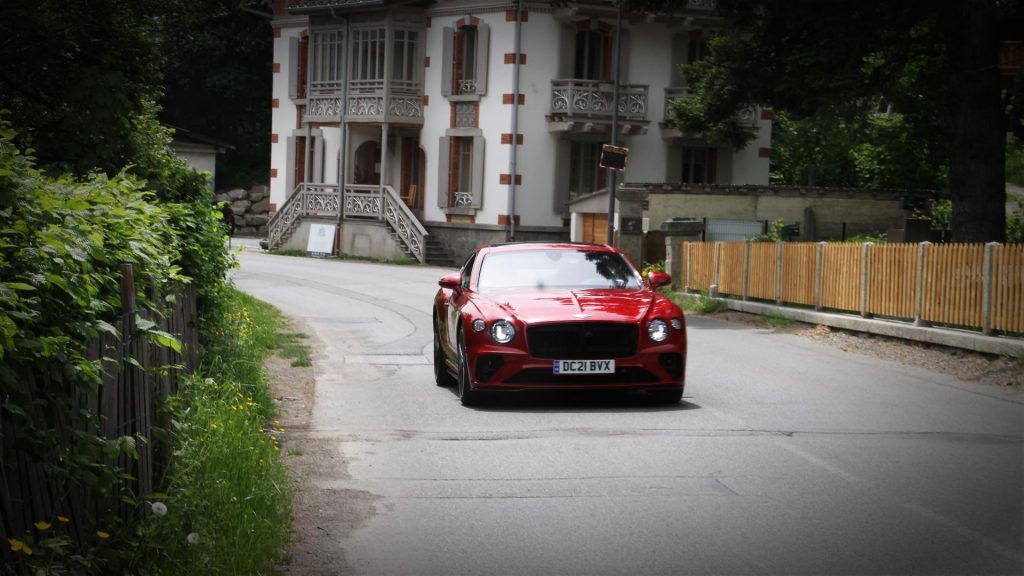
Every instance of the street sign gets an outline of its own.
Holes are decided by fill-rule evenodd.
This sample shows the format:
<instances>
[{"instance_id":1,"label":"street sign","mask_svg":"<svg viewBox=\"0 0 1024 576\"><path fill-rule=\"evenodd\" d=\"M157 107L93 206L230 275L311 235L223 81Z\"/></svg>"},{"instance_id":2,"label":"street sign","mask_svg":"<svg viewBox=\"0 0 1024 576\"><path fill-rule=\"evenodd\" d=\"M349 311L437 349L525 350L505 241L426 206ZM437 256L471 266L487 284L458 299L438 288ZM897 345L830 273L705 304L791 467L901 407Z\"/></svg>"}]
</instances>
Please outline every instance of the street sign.
<instances>
[{"instance_id":1,"label":"street sign","mask_svg":"<svg viewBox=\"0 0 1024 576\"><path fill-rule=\"evenodd\" d=\"M604 144L601 149L601 153L599 159L599 167L620 171L624 171L629 153L628 148Z\"/></svg>"}]
</instances>

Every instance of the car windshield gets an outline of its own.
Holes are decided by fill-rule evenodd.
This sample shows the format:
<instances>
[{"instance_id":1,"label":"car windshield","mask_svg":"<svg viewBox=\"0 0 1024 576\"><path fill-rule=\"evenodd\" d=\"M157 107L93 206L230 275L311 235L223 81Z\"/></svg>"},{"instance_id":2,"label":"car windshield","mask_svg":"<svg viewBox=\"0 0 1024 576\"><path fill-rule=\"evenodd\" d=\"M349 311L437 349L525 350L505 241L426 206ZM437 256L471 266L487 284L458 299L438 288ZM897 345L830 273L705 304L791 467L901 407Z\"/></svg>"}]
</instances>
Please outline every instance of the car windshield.
<instances>
[{"instance_id":1,"label":"car windshield","mask_svg":"<svg viewBox=\"0 0 1024 576\"><path fill-rule=\"evenodd\" d=\"M605 288L636 289L642 287L641 280L633 267L620 255L612 252L565 249L546 249L491 253L482 260L477 288L480 292L508 288Z\"/></svg>"}]
</instances>

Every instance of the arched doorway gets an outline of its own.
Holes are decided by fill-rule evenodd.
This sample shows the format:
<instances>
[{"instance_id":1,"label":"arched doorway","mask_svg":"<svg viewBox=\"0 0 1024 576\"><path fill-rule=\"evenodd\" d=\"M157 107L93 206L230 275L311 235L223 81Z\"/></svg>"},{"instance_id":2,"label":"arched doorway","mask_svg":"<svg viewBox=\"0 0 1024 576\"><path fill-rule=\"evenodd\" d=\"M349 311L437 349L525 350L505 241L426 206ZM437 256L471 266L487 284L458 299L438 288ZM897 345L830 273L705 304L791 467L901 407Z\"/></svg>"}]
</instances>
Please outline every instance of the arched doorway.
<instances>
[{"instance_id":1,"label":"arched doorway","mask_svg":"<svg viewBox=\"0 0 1024 576\"><path fill-rule=\"evenodd\" d=\"M380 185L380 146L378 142L372 140L361 143L355 152L355 163L353 173L353 184L376 185Z\"/></svg>"}]
</instances>

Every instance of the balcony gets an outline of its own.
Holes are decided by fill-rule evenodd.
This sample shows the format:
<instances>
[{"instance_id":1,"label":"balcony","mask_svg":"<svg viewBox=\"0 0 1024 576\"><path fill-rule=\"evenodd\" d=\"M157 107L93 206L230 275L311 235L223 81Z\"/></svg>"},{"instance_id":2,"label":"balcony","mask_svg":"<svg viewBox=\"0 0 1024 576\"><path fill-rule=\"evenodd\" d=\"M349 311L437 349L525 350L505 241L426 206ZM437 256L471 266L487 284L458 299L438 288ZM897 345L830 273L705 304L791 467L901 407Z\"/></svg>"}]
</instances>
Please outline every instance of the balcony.
<instances>
[{"instance_id":1,"label":"balcony","mask_svg":"<svg viewBox=\"0 0 1024 576\"><path fill-rule=\"evenodd\" d=\"M548 118L549 132L590 133L610 132L613 112L614 84L610 82L578 79L561 79L552 81L551 110ZM641 134L647 131L648 88L646 85L620 84L617 107L619 128L622 134Z\"/></svg>"},{"instance_id":2,"label":"balcony","mask_svg":"<svg viewBox=\"0 0 1024 576\"><path fill-rule=\"evenodd\" d=\"M335 91L310 92L305 107L304 122L315 122L334 123L341 122L343 114L346 121L361 122L395 122L405 124L421 125L423 121L423 98L422 83L392 81L388 87L384 81L351 81L349 85L348 95L344 106L340 88Z\"/></svg>"},{"instance_id":3,"label":"balcony","mask_svg":"<svg viewBox=\"0 0 1024 576\"><path fill-rule=\"evenodd\" d=\"M670 87L665 89L664 116L660 123L663 139L681 138L694 139L702 139L704 134L681 131L675 124L670 111L672 101L682 98L689 99L695 97L688 87ZM757 116L758 112L756 106L749 106L740 111L737 115L737 119L744 128L754 131L758 130Z\"/></svg>"}]
</instances>

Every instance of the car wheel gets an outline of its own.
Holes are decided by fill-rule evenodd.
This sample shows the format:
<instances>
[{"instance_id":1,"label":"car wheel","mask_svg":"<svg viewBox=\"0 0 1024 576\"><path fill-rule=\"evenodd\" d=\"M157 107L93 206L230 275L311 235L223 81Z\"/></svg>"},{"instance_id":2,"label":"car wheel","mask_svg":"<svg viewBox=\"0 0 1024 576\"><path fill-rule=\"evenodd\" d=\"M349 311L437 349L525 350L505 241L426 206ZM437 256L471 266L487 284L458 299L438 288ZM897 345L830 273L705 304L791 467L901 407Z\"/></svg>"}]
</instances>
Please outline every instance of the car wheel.
<instances>
[{"instance_id":1,"label":"car wheel","mask_svg":"<svg viewBox=\"0 0 1024 576\"><path fill-rule=\"evenodd\" d=\"M472 390L470 382L470 377L468 359L468 355L466 354L464 341L460 334L458 342L458 360L459 364L458 377L458 396L463 406L471 406L477 404L479 401L480 392Z\"/></svg>"},{"instance_id":2,"label":"car wheel","mask_svg":"<svg viewBox=\"0 0 1024 576\"><path fill-rule=\"evenodd\" d=\"M681 401L683 394L683 386L668 389L658 390L648 390L647 395L649 400L655 403L668 405L677 404Z\"/></svg>"},{"instance_id":3,"label":"car wheel","mask_svg":"<svg viewBox=\"0 0 1024 576\"><path fill-rule=\"evenodd\" d=\"M455 384L455 380L448 370L446 358L441 342L439 333L437 320L435 319L433 334L433 363L435 379L437 385L443 387L449 387Z\"/></svg>"}]
</instances>

